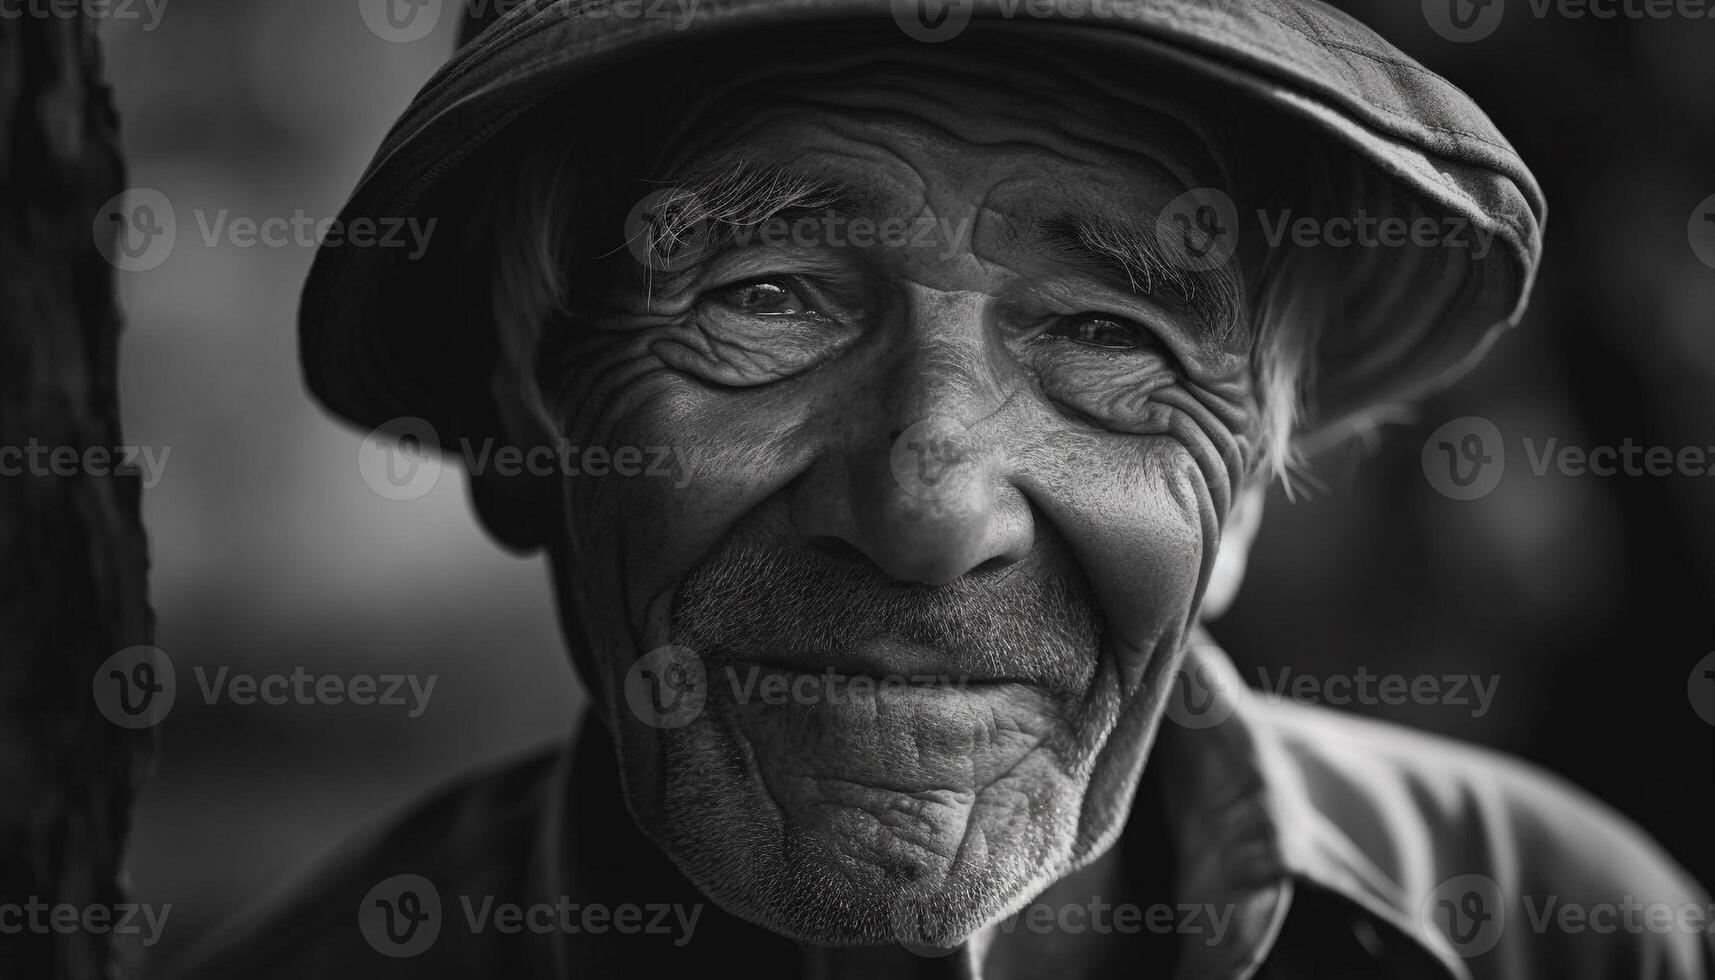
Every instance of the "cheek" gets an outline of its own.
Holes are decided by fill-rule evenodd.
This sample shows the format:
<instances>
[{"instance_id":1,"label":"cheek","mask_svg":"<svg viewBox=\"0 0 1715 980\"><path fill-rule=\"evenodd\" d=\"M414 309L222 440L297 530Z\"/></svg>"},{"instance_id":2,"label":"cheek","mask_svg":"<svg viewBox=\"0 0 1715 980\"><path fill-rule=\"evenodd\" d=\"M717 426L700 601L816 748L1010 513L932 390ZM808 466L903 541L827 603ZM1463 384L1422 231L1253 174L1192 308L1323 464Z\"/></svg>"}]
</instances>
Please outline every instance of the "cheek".
<instances>
[{"instance_id":1,"label":"cheek","mask_svg":"<svg viewBox=\"0 0 1715 980\"><path fill-rule=\"evenodd\" d=\"M566 439L575 446L640 447L645 461L658 460L654 474L569 477L564 483L564 500L573 556L609 619L623 614L625 627L641 640L650 616L680 580L716 548L735 523L800 473L808 452L792 440L807 409L797 400L762 391L737 395L710 388L670 371L645 351L635 351L624 384L598 399L580 399L586 410L561 420ZM611 359L579 371L575 385L590 390Z\"/></svg>"},{"instance_id":2,"label":"cheek","mask_svg":"<svg viewBox=\"0 0 1715 980\"><path fill-rule=\"evenodd\" d=\"M1030 455L1021 482L1066 541L1087 578L1108 621L1110 644L1118 656L1123 689L1136 690L1153 652L1178 640L1194 621L1197 602L1217 551L1220 512L1199 456L1208 453L1171 434L1145 436L1065 433Z\"/></svg>"},{"instance_id":3,"label":"cheek","mask_svg":"<svg viewBox=\"0 0 1715 980\"><path fill-rule=\"evenodd\" d=\"M1243 357L1210 355L1187 371L1176 370L1163 357L1151 356L1101 363L1099 357L1086 356L1049 359L1036 367L1046 397L1097 421L1104 428L1119 437L1169 437L1197 467L1217 514L1225 514L1253 450L1250 434L1257 420ZM1158 445L1147 454L1164 459L1167 451ZM1126 450L1115 449L1115 456L1126 457ZM1123 439L1116 446L1139 442Z\"/></svg>"}]
</instances>

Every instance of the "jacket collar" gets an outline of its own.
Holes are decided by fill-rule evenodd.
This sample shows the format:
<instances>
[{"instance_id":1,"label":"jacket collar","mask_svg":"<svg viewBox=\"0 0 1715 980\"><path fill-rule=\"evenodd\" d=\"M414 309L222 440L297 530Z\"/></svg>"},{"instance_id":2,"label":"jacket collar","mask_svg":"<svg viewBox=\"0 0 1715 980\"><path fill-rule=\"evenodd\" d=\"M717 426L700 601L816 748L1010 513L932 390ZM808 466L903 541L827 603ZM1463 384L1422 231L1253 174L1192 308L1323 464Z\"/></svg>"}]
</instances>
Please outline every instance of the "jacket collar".
<instances>
[{"instance_id":1,"label":"jacket collar","mask_svg":"<svg viewBox=\"0 0 1715 980\"><path fill-rule=\"evenodd\" d=\"M1185 944L1175 980L1240 980L1253 976L1272 950L1287 920L1295 890L1311 886L1350 904L1355 916L1402 940L1389 945L1388 957L1409 957L1423 976L1471 980L1467 967L1427 940L1419 913L1405 893L1379 870L1313 796L1305 774L1259 694L1244 683L1230 657L1200 628L1189 645L1152 759L1161 768L1170 824L1181 863L1177 900L1234 909L1228 941L1214 947Z\"/></svg>"}]
</instances>

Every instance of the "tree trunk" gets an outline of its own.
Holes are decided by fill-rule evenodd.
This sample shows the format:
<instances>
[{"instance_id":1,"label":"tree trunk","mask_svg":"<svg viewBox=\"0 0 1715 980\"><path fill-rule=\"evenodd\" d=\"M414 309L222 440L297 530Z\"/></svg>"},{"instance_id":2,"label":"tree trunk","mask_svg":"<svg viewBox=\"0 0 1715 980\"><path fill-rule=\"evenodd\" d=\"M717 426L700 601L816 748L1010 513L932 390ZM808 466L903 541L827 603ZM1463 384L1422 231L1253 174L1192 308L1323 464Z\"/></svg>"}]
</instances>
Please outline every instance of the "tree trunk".
<instances>
[{"instance_id":1,"label":"tree trunk","mask_svg":"<svg viewBox=\"0 0 1715 980\"><path fill-rule=\"evenodd\" d=\"M116 116L105 81L94 22L83 16L67 19L20 6L21 16L0 19L0 903L70 905L79 913L123 902L118 872L134 799L154 747L149 728L130 730L107 721L91 696L98 666L118 650L151 642L153 625L146 594L147 547L139 517L139 476L111 474L88 449L120 446L116 367L119 322L111 267L96 246L96 215L123 186ZM115 939L105 927L55 930L52 914L26 915L24 932L0 937L0 977L85 978L125 976L134 962L136 937Z\"/></svg>"}]
</instances>

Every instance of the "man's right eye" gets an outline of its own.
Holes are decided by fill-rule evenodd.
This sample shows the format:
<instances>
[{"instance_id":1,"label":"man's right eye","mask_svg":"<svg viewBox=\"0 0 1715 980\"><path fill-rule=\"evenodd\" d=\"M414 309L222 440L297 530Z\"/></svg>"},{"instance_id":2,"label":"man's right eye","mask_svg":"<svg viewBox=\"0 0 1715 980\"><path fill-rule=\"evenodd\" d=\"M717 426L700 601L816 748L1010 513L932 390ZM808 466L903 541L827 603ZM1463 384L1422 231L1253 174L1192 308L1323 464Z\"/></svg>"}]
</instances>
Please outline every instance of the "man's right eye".
<instances>
[{"instance_id":1,"label":"man's right eye","mask_svg":"<svg viewBox=\"0 0 1715 980\"><path fill-rule=\"evenodd\" d=\"M735 281L698 291L691 313L676 320L650 348L667 366L717 384L738 387L764 384L799 374L835 356L856 338L862 329L856 317L841 312L849 307L824 295L822 282L795 275L777 273Z\"/></svg>"},{"instance_id":2,"label":"man's right eye","mask_svg":"<svg viewBox=\"0 0 1715 980\"><path fill-rule=\"evenodd\" d=\"M814 313L814 309L793 285L780 279L756 279L719 288L704 294L705 300L723 305L735 311L752 315L771 316L802 315Z\"/></svg>"}]
</instances>

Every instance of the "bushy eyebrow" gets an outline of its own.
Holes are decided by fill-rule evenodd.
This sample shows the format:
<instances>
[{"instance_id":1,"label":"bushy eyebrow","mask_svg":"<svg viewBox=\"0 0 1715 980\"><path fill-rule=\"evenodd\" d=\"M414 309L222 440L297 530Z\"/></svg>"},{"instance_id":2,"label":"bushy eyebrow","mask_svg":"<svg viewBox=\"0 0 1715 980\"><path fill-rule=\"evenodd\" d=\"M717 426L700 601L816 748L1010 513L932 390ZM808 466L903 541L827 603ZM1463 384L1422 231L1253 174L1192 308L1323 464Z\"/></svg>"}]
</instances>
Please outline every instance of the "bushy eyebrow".
<instances>
[{"instance_id":1,"label":"bushy eyebrow","mask_svg":"<svg viewBox=\"0 0 1715 980\"><path fill-rule=\"evenodd\" d=\"M1041 249L1054 259L1104 279L1132 294L1161 300L1188 313L1211 340L1226 341L1244 324L1245 303L1242 282L1233 267L1235 259L1208 271L1188 267L1160 245L1154 235L1104 215L1062 214L1013 224L1018 247Z\"/></svg>"},{"instance_id":2,"label":"bushy eyebrow","mask_svg":"<svg viewBox=\"0 0 1715 980\"><path fill-rule=\"evenodd\" d=\"M857 214L874 205L873 196L831 177L785 166L759 164L748 161L717 161L666 182L658 200L657 215L648 225L655 244L669 251L683 246L718 245L726 240L731 232L779 218L807 214Z\"/></svg>"}]
</instances>

